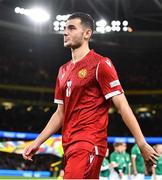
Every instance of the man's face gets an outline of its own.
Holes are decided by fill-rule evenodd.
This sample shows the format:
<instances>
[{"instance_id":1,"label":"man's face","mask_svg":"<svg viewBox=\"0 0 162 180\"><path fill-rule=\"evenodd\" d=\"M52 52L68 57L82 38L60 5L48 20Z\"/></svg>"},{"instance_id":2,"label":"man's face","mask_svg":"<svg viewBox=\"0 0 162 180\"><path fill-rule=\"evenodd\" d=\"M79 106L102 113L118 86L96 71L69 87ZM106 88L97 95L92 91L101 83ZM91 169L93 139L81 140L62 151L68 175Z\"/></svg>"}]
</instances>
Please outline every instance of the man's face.
<instances>
[{"instance_id":1,"label":"man's face","mask_svg":"<svg viewBox=\"0 0 162 180\"><path fill-rule=\"evenodd\" d=\"M76 19L72 19L67 21L66 24L64 31L64 47L66 47L70 48L75 49L81 46L85 40L85 36L86 32L87 29L81 24L81 20L77 18Z\"/></svg>"},{"instance_id":2,"label":"man's face","mask_svg":"<svg viewBox=\"0 0 162 180\"><path fill-rule=\"evenodd\" d=\"M125 152L127 148L127 147L126 143L123 143L122 146L122 151Z\"/></svg>"},{"instance_id":3,"label":"man's face","mask_svg":"<svg viewBox=\"0 0 162 180\"><path fill-rule=\"evenodd\" d=\"M117 151L119 153L123 152L122 151L122 145L119 145L115 147L115 151Z\"/></svg>"}]
</instances>

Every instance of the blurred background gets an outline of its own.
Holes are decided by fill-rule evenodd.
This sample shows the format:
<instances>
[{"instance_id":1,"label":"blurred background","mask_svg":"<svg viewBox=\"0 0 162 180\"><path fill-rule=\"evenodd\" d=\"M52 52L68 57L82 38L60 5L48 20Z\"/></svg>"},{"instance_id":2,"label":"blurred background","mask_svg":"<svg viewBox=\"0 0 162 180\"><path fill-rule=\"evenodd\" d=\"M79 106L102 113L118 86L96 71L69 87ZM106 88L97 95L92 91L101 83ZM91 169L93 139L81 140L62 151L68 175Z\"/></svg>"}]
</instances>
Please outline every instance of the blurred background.
<instances>
[{"instance_id":1,"label":"blurred background","mask_svg":"<svg viewBox=\"0 0 162 180\"><path fill-rule=\"evenodd\" d=\"M50 175L51 163L59 163L52 166L56 168L55 177L62 167L60 162L62 155L60 148L60 144L54 143L56 140L61 141L61 129L51 142L44 146L38 155L36 155L34 163L25 162L20 155L21 151L17 152L17 146L20 149L37 135L47 123L52 113L56 110L56 106L53 102L56 79L59 67L70 59L70 50L63 47L63 29L66 20L70 14L77 11L81 11L92 15L95 21L95 31L90 43L90 47L99 53L110 58L113 62L116 68L125 93L145 136L153 138L153 144L162 143L157 138L162 137L162 62L162 0L138 0L134 1L128 0L27 0L0 0L0 151L0 173L5 174L4 170L29 170L33 172L44 171L46 176ZM129 141L131 136L130 131L126 128L116 110L112 107L109 112L109 122L108 133L110 137L110 152L112 149L112 143L116 141L114 137L121 137L124 141L128 143L128 152L134 142L133 140ZM30 173L22 176L41 176L40 174L32 175ZM54 152L49 150L50 148L54 149Z\"/></svg>"}]
</instances>

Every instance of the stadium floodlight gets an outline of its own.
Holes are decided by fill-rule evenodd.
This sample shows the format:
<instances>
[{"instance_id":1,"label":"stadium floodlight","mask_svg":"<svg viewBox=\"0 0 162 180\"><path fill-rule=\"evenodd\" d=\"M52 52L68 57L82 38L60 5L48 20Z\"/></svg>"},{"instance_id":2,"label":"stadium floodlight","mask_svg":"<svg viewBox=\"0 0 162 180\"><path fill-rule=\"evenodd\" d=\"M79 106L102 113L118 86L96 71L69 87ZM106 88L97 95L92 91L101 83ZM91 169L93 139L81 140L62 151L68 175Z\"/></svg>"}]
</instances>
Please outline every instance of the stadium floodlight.
<instances>
[{"instance_id":1,"label":"stadium floodlight","mask_svg":"<svg viewBox=\"0 0 162 180\"><path fill-rule=\"evenodd\" d=\"M58 27L60 25L59 21L54 21L53 24L54 26Z\"/></svg>"},{"instance_id":2,"label":"stadium floodlight","mask_svg":"<svg viewBox=\"0 0 162 180\"><path fill-rule=\"evenodd\" d=\"M50 18L50 16L48 12L41 8L36 8L26 9L18 7L15 8L15 13L17 13L28 16L29 17L35 22L38 23L42 23L48 21Z\"/></svg>"},{"instance_id":3,"label":"stadium floodlight","mask_svg":"<svg viewBox=\"0 0 162 180\"><path fill-rule=\"evenodd\" d=\"M133 29L128 27L127 24L128 26L128 21L124 20L124 21L117 20L113 20L109 22L105 19L101 19L97 21L95 21L95 32L98 34L102 33L103 35L103 33L116 32L124 31L131 32L133 31ZM57 32L58 33L63 31L65 26L66 26L66 22L70 15L71 14L66 14L68 15L57 15L55 21L53 23L53 30Z\"/></svg>"},{"instance_id":4,"label":"stadium floodlight","mask_svg":"<svg viewBox=\"0 0 162 180\"><path fill-rule=\"evenodd\" d=\"M118 25L117 24L115 20L113 20L112 22L111 20L111 25L114 26Z\"/></svg>"},{"instance_id":5,"label":"stadium floodlight","mask_svg":"<svg viewBox=\"0 0 162 180\"><path fill-rule=\"evenodd\" d=\"M120 26L121 24L121 23L118 19L116 22L116 26Z\"/></svg>"},{"instance_id":6,"label":"stadium floodlight","mask_svg":"<svg viewBox=\"0 0 162 180\"><path fill-rule=\"evenodd\" d=\"M5 110L9 110L13 108L14 104L15 103L11 102L5 101L6 102L2 102L2 106L3 106Z\"/></svg>"},{"instance_id":7,"label":"stadium floodlight","mask_svg":"<svg viewBox=\"0 0 162 180\"><path fill-rule=\"evenodd\" d=\"M98 21L96 21L96 26L101 27L105 27L107 25L107 21L103 19L102 19Z\"/></svg>"},{"instance_id":8,"label":"stadium floodlight","mask_svg":"<svg viewBox=\"0 0 162 180\"><path fill-rule=\"evenodd\" d=\"M29 12L28 16L34 21L40 23L48 21L50 19L50 15L44 10L40 8L32 8L34 9L30 9Z\"/></svg>"},{"instance_id":9,"label":"stadium floodlight","mask_svg":"<svg viewBox=\"0 0 162 180\"><path fill-rule=\"evenodd\" d=\"M57 14L56 19L53 23L54 29L53 27L54 31L58 31L56 32L61 31L62 32L63 31L65 26L66 26L66 22L69 17L71 14L66 14L68 15L58 15Z\"/></svg>"},{"instance_id":10,"label":"stadium floodlight","mask_svg":"<svg viewBox=\"0 0 162 180\"><path fill-rule=\"evenodd\" d=\"M66 14L68 15L57 15L56 18L57 21L66 21L69 17L71 14Z\"/></svg>"},{"instance_id":11,"label":"stadium floodlight","mask_svg":"<svg viewBox=\"0 0 162 180\"><path fill-rule=\"evenodd\" d=\"M112 26L111 30L114 31L118 30L117 29L117 27L116 26Z\"/></svg>"},{"instance_id":12,"label":"stadium floodlight","mask_svg":"<svg viewBox=\"0 0 162 180\"><path fill-rule=\"evenodd\" d=\"M59 26L54 26L54 30L57 31L61 30L60 29Z\"/></svg>"},{"instance_id":13,"label":"stadium floodlight","mask_svg":"<svg viewBox=\"0 0 162 180\"><path fill-rule=\"evenodd\" d=\"M110 32L111 31L111 27L110 26L106 26L105 28L106 32Z\"/></svg>"},{"instance_id":14,"label":"stadium floodlight","mask_svg":"<svg viewBox=\"0 0 162 180\"><path fill-rule=\"evenodd\" d=\"M129 21L125 20L122 22L123 26L128 26L128 22Z\"/></svg>"},{"instance_id":15,"label":"stadium floodlight","mask_svg":"<svg viewBox=\"0 0 162 180\"><path fill-rule=\"evenodd\" d=\"M103 33L105 33L105 27L96 27L96 32Z\"/></svg>"},{"instance_id":16,"label":"stadium floodlight","mask_svg":"<svg viewBox=\"0 0 162 180\"><path fill-rule=\"evenodd\" d=\"M118 32L122 29L118 26L116 28L117 33Z\"/></svg>"},{"instance_id":17,"label":"stadium floodlight","mask_svg":"<svg viewBox=\"0 0 162 180\"><path fill-rule=\"evenodd\" d=\"M128 31L128 27L123 27L123 31Z\"/></svg>"},{"instance_id":18,"label":"stadium floodlight","mask_svg":"<svg viewBox=\"0 0 162 180\"><path fill-rule=\"evenodd\" d=\"M61 15L57 15L56 18L57 21L61 21L62 20L62 16Z\"/></svg>"},{"instance_id":19,"label":"stadium floodlight","mask_svg":"<svg viewBox=\"0 0 162 180\"><path fill-rule=\"evenodd\" d=\"M66 27L66 22L65 21L61 21L60 24L60 26L64 27L65 25Z\"/></svg>"},{"instance_id":20,"label":"stadium floodlight","mask_svg":"<svg viewBox=\"0 0 162 180\"><path fill-rule=\"evenodd\" d=\"M15 9L15 13L20 13L20 9L22 9L20 7L16 7Z\"/></svg>"}]
</instances>

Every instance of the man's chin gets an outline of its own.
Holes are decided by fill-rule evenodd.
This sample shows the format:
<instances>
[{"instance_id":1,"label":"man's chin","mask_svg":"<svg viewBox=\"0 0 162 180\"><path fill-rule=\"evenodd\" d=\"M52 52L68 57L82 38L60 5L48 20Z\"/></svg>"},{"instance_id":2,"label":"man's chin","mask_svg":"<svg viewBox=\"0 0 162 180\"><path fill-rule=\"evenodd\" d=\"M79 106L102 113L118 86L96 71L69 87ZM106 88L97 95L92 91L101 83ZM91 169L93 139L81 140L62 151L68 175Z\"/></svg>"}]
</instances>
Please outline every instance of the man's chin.
<instances>
[{"instance_id":1,"label":"man's chin","mask_svg":"<svg viewBox=\"0 0 162 180\"><path fill-rule=\"evenodd\" d=\"M64 42L64 47L69 48L71 48L71 44L65 44Z\"/></svg>"}]
</instances>

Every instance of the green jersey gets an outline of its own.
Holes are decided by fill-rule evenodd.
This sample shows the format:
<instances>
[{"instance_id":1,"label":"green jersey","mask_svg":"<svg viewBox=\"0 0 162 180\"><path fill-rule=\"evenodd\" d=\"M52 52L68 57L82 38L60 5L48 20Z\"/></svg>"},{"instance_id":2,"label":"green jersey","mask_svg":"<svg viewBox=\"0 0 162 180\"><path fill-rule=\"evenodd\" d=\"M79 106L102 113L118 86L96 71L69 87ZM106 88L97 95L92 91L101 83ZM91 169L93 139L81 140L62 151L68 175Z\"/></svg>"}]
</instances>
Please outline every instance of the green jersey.
<instances>
[{"instance_id":1,"label":"green jersey","mask_svg":"<svg viewBox=\"0 0 162 180\"><path fill-rule=\"evenodd\" d=\"M135 160L136 164L137 172L143 174L144 174L145 168L144 160L141 154L139 147L138 147L136 143L132 148L131 151L131 156L137 158Z\"/></svg>"},{"instance_id":2,"label":"green jersey","mask_svg":"<svg viewBox=\"0 0 162 180\"><path fill-rule=\"evenodd\" d=\"M110 158L110 162L114 162L120 165L116 168L119 168L117 169L123 172L124 169L126 165L125 162L125 158L122 153L119 153L115 151L111 153Z\"/></svg>"},{"instance_id":3,"label":"green jersey","mask_svg":"<svg viewBox=\"0 0 162 180\"><path fill-rule=\"evenodd\" d=\"M100 177L108 177L110 173L109 166L109 162L107 158L104 158L102 164L100 173Z\"/></svg>"},{"instance_id":4,"label":"green jersey","mask_svg":"<svg viewBox=\"0 0 162 180\"><path fill-rule=\"evenodd\" d=\"M128 175L129 171L129 167L131 163L131 161L129 153L125 152L121 154L124 156L125 162L124 167L125 165L124 174Z\"/></svg>"},{"instance_id":5,"label":"green jersey","mask_svg":"<svg viewBox=\"0 0 162 180\"><path fill-rule=\"evenodd\" d=\"M160 156L157 161L156 168L155 167L156 175L162 175L162 156Z\"/></svg>"}]
</instances>

